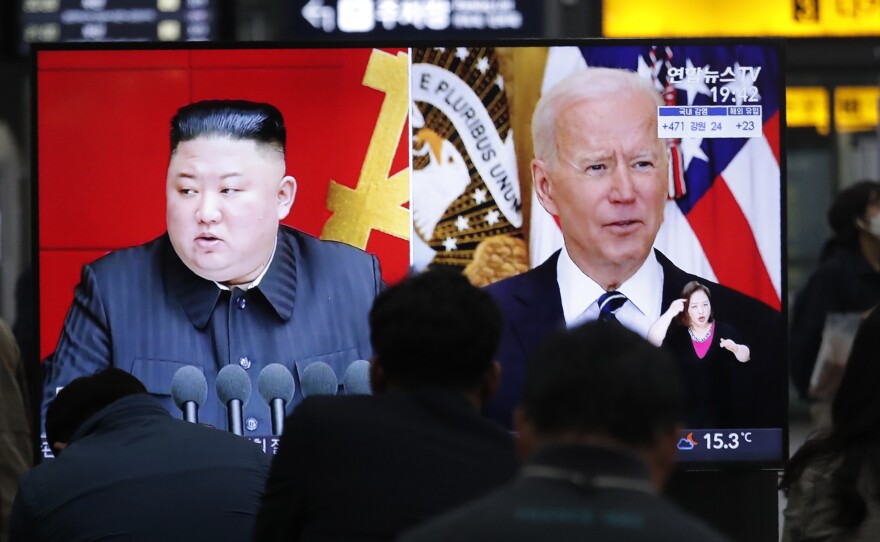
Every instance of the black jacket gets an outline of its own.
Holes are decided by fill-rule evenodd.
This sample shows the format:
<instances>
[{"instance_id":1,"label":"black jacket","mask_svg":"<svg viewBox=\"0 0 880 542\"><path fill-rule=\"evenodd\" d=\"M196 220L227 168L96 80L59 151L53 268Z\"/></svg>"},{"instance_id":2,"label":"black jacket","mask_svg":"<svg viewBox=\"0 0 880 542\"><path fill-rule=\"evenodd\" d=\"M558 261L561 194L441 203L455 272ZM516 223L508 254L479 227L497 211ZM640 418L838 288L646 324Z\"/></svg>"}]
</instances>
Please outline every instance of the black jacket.
<instances>
[{"instance_id":1,"label":"black jacket","mask_svg":"<svg viewBox=\"0 0 880 542\"><path fill-rule=\"evenodd\" d=\"M556 445L542 450L524 467L522 474L514 483L460 510L441 517L403 536L400 542L480 542L494 540L510 542L543 541L582 541L589 540L622 542L633 541L717 542L725 539L651 491L647 467L636 457L617 450L574 445Z\"/></svg>"},{"instance_id":2,"label":"black jacket","mask_svg":"<svg viewBox=\"0 0 880 542\"><path fill-rule=\"evenodd\" d=\"M174 419L155 398L143 393L119 399L93 416L80 427L59 457L45 462L22 476L10 526L10 541L47 542L73 542L99 540L151 540L167 542L202 540L239 542L247 539L252 529L268 467L268 458L254 443L226 432Z\"/></svg>"},{"instance_id":3,"label":"black jacket","mask_svg":"<svg viewBox=\"0 0 880 542\"><path fill-rule=\"evenodd\" d=\"M790 373L792 381L802 398L806 398L810 381L820 346L826 315L830 313L863 312L880 302L880 274L871 267L860 252L837 248L821 261L804 288L796 297L792 309L790 352Z\"/></svg>"},{"instance_id":4,"label":"black jacket","mask_svg":"<svg viewBox=\"0 0 880 542\"><path fill-rule=\"evenodd\" d=\"M439 389L388 393L371 396L310 397L303 401L287 419L278 454L274 459L257 523L255 541L393 540L401 531L480 496L512 479L517 468L511 435L484 417L459 393Z\"/></svg>"}]
</instances>

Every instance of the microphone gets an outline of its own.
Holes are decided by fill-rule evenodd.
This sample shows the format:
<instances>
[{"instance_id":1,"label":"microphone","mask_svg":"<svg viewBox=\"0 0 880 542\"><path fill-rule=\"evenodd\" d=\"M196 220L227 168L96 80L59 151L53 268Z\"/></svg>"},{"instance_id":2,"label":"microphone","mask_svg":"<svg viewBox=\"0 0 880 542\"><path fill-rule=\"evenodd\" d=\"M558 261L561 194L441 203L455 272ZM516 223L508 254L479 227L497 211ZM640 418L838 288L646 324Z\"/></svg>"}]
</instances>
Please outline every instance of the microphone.
<instances>
[{"instance_id":1,"label":"microphone","mask_svg":"<svg viewBox=\"0 0 880 542\"><path fill-rule=\"evenodd\" d=\"M318 361L311 364L304 369L300 376L300 380L302 387L302 393L304 397L315 395L335 395L338 390L338 380L332 368L325 362Z\"/></svg>"},{"instance_id":2,"label":"microphone","mask_svg":"<svg viewBox=\"0 0 880 542\"><path fill-rule=\"evenodd\" d=\"M173 376L171 383L171 393L173 401L183 413L183 419L188 422L198 423L198 410L207 398L207 382L203 372L194 366L188 365L178 369Z\"/></svg>"},{"instance_id":3,"label":"microphone","mask_svg":"<svg viewBox=\"0 0 880 542\"><path fill-rule=\"evenodd\" d=\"M243 436L242 419L242 407L248 402L251 392L251 382L245 370L236 365L227 365L222 368L217 375L216 384L217 394L220 402L227 407L227 414L228 430L238 436Z\"/></svg>"},{"instance_id":4,"label":"microphone","mask_svg":"<svg viewBox=\"0 0 880 542\"><path fill-rule=\"evenodd\" d=\"M292 400L295 390L295 384L291 372L283 365L276 363L272 363L263 368L258 377L257 386L260 394L270 406L272 429L272 435L282 435L285 415L285 407Z\"/></svg>"},{"instance_id":5,"label":"microphone","mask_svg":"<svg viewBox=\"0 0 880 542\"><path fill-rule=\"evenodd\" d=\"M356 360L349 365L343 377L343 387L347 395L372 395L370 380L370 362L366 360Z\"/></svg>"}]
</instances>

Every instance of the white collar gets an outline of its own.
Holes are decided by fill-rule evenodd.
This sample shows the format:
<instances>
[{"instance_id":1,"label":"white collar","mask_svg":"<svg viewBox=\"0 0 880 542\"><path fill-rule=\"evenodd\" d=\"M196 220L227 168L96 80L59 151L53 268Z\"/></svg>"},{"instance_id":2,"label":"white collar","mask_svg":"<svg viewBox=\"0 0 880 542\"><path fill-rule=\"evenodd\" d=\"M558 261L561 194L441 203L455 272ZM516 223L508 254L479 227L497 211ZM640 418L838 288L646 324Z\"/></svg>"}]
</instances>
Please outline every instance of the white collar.
<instances>
[{"instance_id":1,"label":"white collar","mask_svg":"<svg viewBox=\"0 0 880 542\"><path fill-rule=\"evenodd\" d=\"M570 257L567 248L563 247L557 261L557 279L562 303L563 313L566 324L570 325L578 320L596 301L605 291L599 284L580 270ZM663 277L663 271L652 248L643 263L633 276L626 280L617 290L625 295L640 313L652 322L659 318L661 312Z\"/></svg>"},{"instance_id":2,"label":"white collar","mask_svg":"<svg viewBox=\"0 0 880 542\"><path fill-rule=\"evenodd\" d=\"M276 236L271 254L269 259L258 276L250 283L244 286L235 286L235 288L239 288L243 290L248 290L257 287L267 272L274 258L274 256L277 246L277 234ZM221 283L214 281L214 283L222 290L229 291L232 289Z\"/></svg>"}]
</instances>

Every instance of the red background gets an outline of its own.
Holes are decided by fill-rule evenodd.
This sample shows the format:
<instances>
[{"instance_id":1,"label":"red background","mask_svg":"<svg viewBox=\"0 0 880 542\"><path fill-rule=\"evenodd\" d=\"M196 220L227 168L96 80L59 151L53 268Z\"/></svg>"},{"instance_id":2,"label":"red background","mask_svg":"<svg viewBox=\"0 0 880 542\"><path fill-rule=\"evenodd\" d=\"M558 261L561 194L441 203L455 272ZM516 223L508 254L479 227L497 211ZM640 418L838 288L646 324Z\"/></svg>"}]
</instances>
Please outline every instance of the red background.
<instances>
[{"instance_id":1,"label":"red background","mask_svg":"<svg viewBox=\"0 0 880 542\"><path fill-rule=\"evenodd\" d=\"M355 188L385 93L361 85L371 49L288 50L266 49L214 50L42 51L38 54L37 85L37 122L41 359L53 351L83 265L112 250L143 243L165 232L164 184L169 156L170 119L179 107L197 100L230 98L269 102L281 109L287 128L287 169L298 181L297 199L285 223L317 236L331 213L325 208L329 180ZM380 257L386 282L395 282L405 274L409 265L409 242L373 230L366 249ZM404 126L390 174L409 167L407 130Z\"/></svg>"}]
</instances>

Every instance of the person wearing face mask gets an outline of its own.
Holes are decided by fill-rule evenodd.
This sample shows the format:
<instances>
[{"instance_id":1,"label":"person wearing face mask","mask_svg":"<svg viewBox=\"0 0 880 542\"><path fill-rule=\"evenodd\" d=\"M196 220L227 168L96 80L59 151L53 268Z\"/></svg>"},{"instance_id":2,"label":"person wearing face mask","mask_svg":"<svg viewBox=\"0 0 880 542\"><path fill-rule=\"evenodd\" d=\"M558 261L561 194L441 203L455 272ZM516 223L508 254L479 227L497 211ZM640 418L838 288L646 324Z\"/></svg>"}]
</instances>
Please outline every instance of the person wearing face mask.
<instances>
[{"instance_id":1,"label":"person wearing face mask","mask_svg":"<svg viewBox=\"0 0 880 542\"><path fill-rule=\"evenodd\" d=\"M663 346L672 352L679 365L686 392L686 411L685 420L689 427L724 427L741 425L737 418L741 408L737 403L744 390L745 383L739 365L751 360L750 348L742 342L737 331L729 324L716 320L711 301L711 292L707 286L697 281L691 281L685 285L680 295L650 328L647 338L654 345Z\"/></svg>"},{"instance_id":2,"label":"person wearing face mask","mask_svg":"<svg viewBox=\"0 0 880 542\"><path fill-rule=\"evenodd\" d=\"M880 302L880 183L873 181L861 181L840 192L828 212L828 221L834 233L821 252L819 264L801 292L796 296L792 309L790 352L790 371L792 380L801 398L807 400L812 375L819 351L828 314L863 312Z\"/></svg>"}]
</instances>

